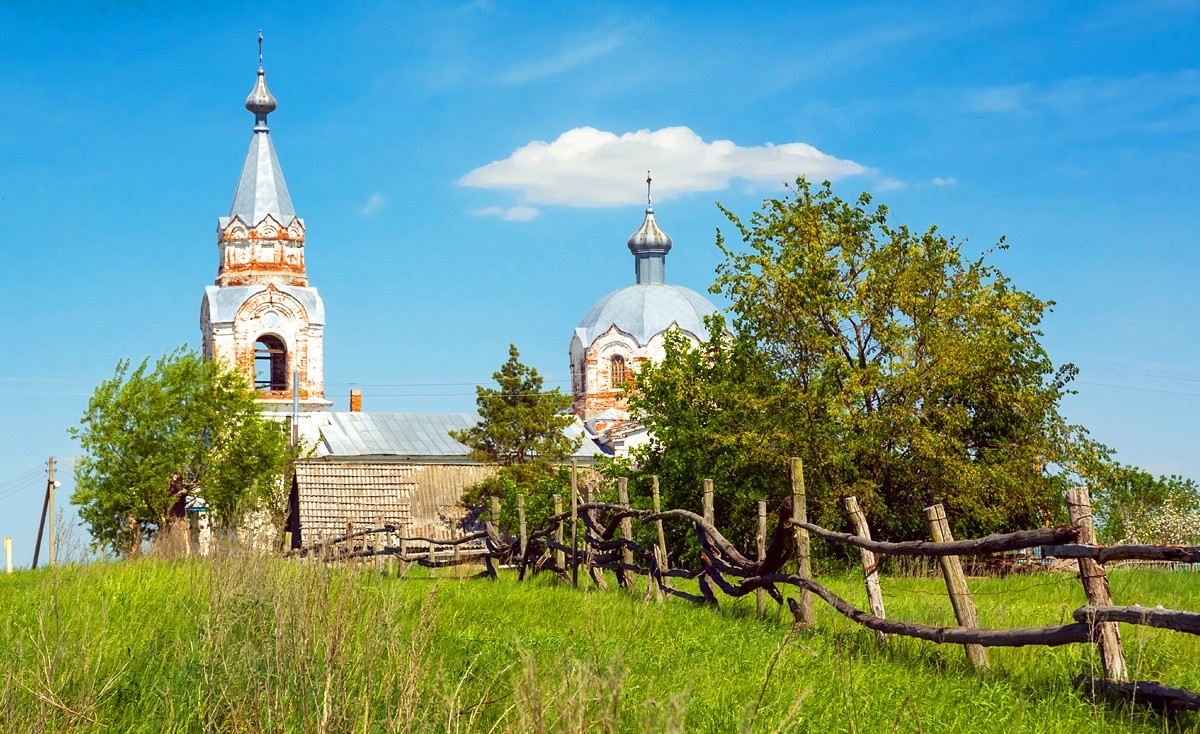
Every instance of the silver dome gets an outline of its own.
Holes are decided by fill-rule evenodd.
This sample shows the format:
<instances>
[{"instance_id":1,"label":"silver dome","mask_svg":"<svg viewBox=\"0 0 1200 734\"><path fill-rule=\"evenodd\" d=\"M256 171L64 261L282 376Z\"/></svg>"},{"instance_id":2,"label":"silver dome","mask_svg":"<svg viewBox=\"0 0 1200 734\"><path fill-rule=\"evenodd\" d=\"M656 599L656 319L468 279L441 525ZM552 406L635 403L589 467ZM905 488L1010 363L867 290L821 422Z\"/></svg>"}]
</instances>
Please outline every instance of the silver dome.
<instances>
[{"instance_id":1,"label":"silver dome","mask_svg":"<svg viewBox=\"0 0 1200 734\"><path fill-rule=\"evenodd\" d=\"M718 310L706 297L686 287L661 283L643 283L625 287L610 293L598 301L588 312L575 330L584 347L590 346L594 340L614 326L633 337L641 346L645 346L652 337L674 324L702 340L709 338L704 323L704 317Z\"/></svg>"}]
</instances>

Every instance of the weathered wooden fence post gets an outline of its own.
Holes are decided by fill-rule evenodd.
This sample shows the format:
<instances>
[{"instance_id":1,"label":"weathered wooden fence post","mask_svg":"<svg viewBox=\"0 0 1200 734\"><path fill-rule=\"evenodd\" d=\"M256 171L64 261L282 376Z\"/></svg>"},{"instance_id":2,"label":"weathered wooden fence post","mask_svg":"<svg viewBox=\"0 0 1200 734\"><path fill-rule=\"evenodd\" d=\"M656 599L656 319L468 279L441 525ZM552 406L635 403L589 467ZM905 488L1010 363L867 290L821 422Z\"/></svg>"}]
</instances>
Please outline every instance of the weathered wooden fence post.
<instances>
[{"instance_id":1,"label":"weathered wooden fence post","mask_svg":"<svg viewBox=\"0 0 1200 734\"><path fill-rule=\"evenodd\" d=\"M285 555L291 550L292 540L292 531L285 531L283 535L283 541L281 551Z\"/></svg>"},{"instance_id":2,"label":"weathered wooden fence post","mask_svg":"<svg viewBox=\"0 0 1200 734\"><path fill-rule=\"evenodd\" d=\"M807 523L806 494L802 460L797 457L792 457L789 464L793 506L793 538L797 563L797 573L802 579L812 580L809 533L802 527L797 523ZM811 592L801 588L798 603L800 623L804 625L814 624L813 604Z\"/></svg>"},{"instance_id":3,"label":"weathered wooden fence post","mask_svg":"<svg viewBox=\"0 0 1200 734\"><path fill-rule=\"evenodd\" d=\"M706 604L717 606L718 601L713 589L713 585L708 576L709 562L706 554L702 553L701 559L704 570L697 578L698 585ZM704 478L702 494L702 516L705 522L715 526L713 503L713 480ZM697 533L706 535L706 531L697 526L695 529Z\"/></svg>"},{"instance_id":4,"label":"weathered wooden fence post","mask_svg":"<svg viewBox=\"0 0 1200 734\"><path fill-rule=\"evenodd\" d=\"M428 542L428 561L430 565L429 570L429 575L430 579L436 578L436 568L435 545L432 540Z\"/></svg>"},{"instance_id":5,"label":"weathered wooden fence post","mask_svg":"<svg viewBox=\"0 0 1200 734\"><path fill-rule=\"evenodd\" d=\"M655 545L653 556L653 584L657 601L661 603L665 598L662 576L662 572L666 570L666 562L663 556L661 548Z\"/></svg>"},{"instance_id":6,"label":"weathered wooden fence post","mask_svg":"<svg viewBox=\"0 0 1200 734\"><path fill-rule=\"evenodd\" d=\"M767 503L763 499L757 502L757 520L758 520L756 537L757 553L757 560L760 564L765 560L766 554L766 541L765 543L766 529ZM765 592L761 587L755 591L756 597L756 612L759 617L763 616L765 609Z\"/></svg>"},{"instance_id":7,"label":"weathered wooden fence post","mask_svg":"<svg viewBox=\"0 0 1200 734\"><path fill-rule=\"evenodd\" d=\"M5 537L4 541L6 561L6 573L10 574L13 572L12 557L12 537Z\"/></svg>"},{"instance_id":8,"label":"weathered wooden fence post","mask_svg":"<svg viewBox=\"0 0 1200 734\"><path fill-rule=\"evenodd\" d=\"M372 548L375 568L377 573L383 574L384 570L384 560L382 555L383 526L382 515L376 514L375 531L373 538Z\"/></svg>"},{"instance_id":9,"label":"weathered wooden fence post","mask_svg":"<svg viewBox=\"0 0 1200 734\"><path fill-rule=\"evenodd\" d=\"M1107 679L1120 682L1128 681L1128 673L1117 624L1112 621L1093 624L1093 636L1098 645L1104 672ZM1096 541L1088 487L1079 487L1066 492L1066 498L1070 522L1079 528L1078 543L1084 545L1094 545ZM1091 558L1079 558L1080 575L1089 607L1112 606L1111 593L1103 566Z\"/></svg>"},{"instance_id":10,"label":"weathered wooden fence post","mask_svg":"<svg viewBox=\"0 0 1200 734\"><path fill-rule=\"evenodd\" d=\"M662 559L662 564L664 568L667 566L667 555L663 522L661 519L657 519L656 525L658 544ZM661 512L659 477L656 475L652 475L652 492L653 510L656 514Z\"/></svg>"},{"instance_id":11,"label":"weathered wooden fence post","mask_svg":"<svg viewBox=\"0 0 1200 734\"><path fill-rule=\"evenodd\" d=\"M871 550L859 548L869 608L872 616L885 619L885 611L878 572L879 561ZM865 515L859 506L854 496L843 497L843 507L857 537L871 541L871 532ZM875 631L877 642L881 645L886 644L886 633Z\"/></svg>"},{"instance_id":12,"label":"weathered wooden fence post","mask_svg":"<svg viewBox=\"0 0 1200 734\"><path fill-rule=\"evenodd\" d=\"M495 529L497 536L500 534L500 505L499 498L493 495L490 499L491 522Z\"/></svg>"},{"instance_id":13,"label":"weathered wooden fence post","mask_svg":"<svg viewBox=\"0 0 1200 734\"><path fill-rule=\"evenodd\" d=\"M396 569L397 565L395 553L389 551L386 555L386 563L384 572L386 576L396 577ZM387 540L385 540L385 550L391 546L387 546ZM390 541L390 535L388 539Z\"/></svg>"},{"instance_id":14,"label":"weathered wooden fence post","mask_svg":"<svg viewBox=\"0 0 1200 734\"><path fill-rule=\"evenodd\" d=\"M556 567L561 571L565 572L566 568L565 563L565 554L561 547L564 540L563 522L560 517L556 522L555 527L554 540L559 547L555 549L554 559ZM556 517L561 515L563 511L562 506L562 498L560 494L553 494L554 510L554 514Z\"/></svg>"},{"instance_id":15,"label":"weathered wooden fence post","mask_svg":"<svg viewBox=\"0 0 1200 734\"><path fill-rule=\"evenodd\" d=\"M355 539L350 537L354 531L354 522L351 520L346 520L346 537L343 546L343 551L346 562L346 565L350 565L352 555L354 548Z\"/></svg>"},{"instance_id":16,"label":"weathered wooden fence post","mask_svg":"<svg viewBox=\"0 0 1200 734\"><path fill-rule=\"evenodd\" d=\"M578 568L579 564L578 553L578 509L579 503L577 475L578 471L577 460L572 458L571 467L571 540L572 556L571 560L572 570L572 585L578 589Z\"/></svg>"},{"instance_id":17,"label":"weathered wooden fence post","mask_svg":"<svg viewBox=\"0 0 1200 734\"><path fill-rule=\"evenodd\" d=\"M519 552L522 566L525 560L527 547L527 531L525 509L525 494L521 493L517 497L518 520L519 536Z\"/></svg>"},{"instance_id":18,"label":"weathered wooden fence post","mask_svg":"<svg viewBox=\"0 0 1200 734\"><path fill-rule=\"evenodd\" d=\"M624 509L629 509L628 481L627 477L619 477L618 482L618 503ZM627 543L632 541L632 522L630 517L626 516L620 520L620 527L622 539ZM634 591L636 586L635 576L630 569L622 569L620 576L624 581L623 586L629 591ZM633 552L629 546L625 544L622 548L621 556L623 566L633 566Z\"/></svg>"},{"instance_id":19,"label":"weathered wooden fence post","mask_svg":"<svg viewBox=\"0 0 1200 734\"><path fill-rule=\"evenodd\" d=\"M959 556L947 555L938 557L958 624L963 627L979 628L977 609L971 597ZM939 503L926 508L923 511L933 542L950 542L954 540L943 505ZM979 644L968 644L963 645L970 660L977 668L984 669L989 667L988 657L985 649Z\"/></svg>"},{"instance_id":20,"label":"weathered wooden fence post","mask_svg":"<svg viewBox=\"0 0 1200 734\"><path fill-rule=\"evenodd\" d=\"M593 530L590 522L586 522L583 529L584 563L587 573L596 587L602 590L606 590L607 586L603 578L603 571L594 567L595 555L595 549L594 542L599 539L593 536ZM594 503L593 489L590 484L585 484L582 493L582 502L585 506ZM594 516L588 514L589 521L594 522Z\"/></svg>"}]
</instances>

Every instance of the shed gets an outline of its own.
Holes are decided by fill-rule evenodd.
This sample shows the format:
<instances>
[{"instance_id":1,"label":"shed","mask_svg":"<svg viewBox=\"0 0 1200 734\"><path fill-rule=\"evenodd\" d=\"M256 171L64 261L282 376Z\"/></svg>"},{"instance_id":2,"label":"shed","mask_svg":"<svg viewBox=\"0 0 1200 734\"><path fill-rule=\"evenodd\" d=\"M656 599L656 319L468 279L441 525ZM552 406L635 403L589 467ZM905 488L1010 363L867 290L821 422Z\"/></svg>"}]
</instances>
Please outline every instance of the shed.
<instances>
[{"instance_id":1,"label":"shed","mask_svg":"<svg viewBox=\"0 0 1200 734\"><path fill-rule=\"evenodd\" d=\"M294 547L346 533L348 522L359 528L375 526L380 522L401 526L406 534L448 539L462 534L458 526L464 512L459 503L463 490L494 473L496 467L468 460L466 446L449 437L449 431L473 427L479 419L473 414L423 413L329 412L318 415L316 455L297 464L292 490L289 524ZM573 437L582 433L583 441L574 458L587 466L603 453L578 423L564 430Z\"/></svg>"}]
</instances>

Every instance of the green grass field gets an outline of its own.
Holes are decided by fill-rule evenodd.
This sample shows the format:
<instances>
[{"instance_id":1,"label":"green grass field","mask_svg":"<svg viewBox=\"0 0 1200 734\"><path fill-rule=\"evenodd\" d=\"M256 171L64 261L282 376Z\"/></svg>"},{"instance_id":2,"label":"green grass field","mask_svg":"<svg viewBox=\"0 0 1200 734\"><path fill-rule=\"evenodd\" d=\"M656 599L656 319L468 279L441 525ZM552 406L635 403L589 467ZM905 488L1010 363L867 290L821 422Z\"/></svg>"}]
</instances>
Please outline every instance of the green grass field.
<instances>
[{"instance_id":1,"label":"green grass field","mask_svg":"<svg viewBox=\"0 0 1200 734\"><path fill-rule=\"evenodd\" d=\"M331 569L262 558L231 557L202 561L140 561L79 566L0 577L0 730L7 732L301 732L582 731L1117 732L1198 731L1198 717L1185 713L1172 723L1154 713L1091 699L1071 687L1077 673L1098 674L1096 652L1087 645L991 650L992 671L971 670L961 647L894 638L880 651L871 634L816 601L817 623L812 631L789 634L790 618L768 600L768 617L757 619L752 597L704 609L678 599L648 604L621 592L575 591L546 576L527 582L429 578L417 569L400 579L357 569ZM1044 574L1003 579L971 579L983 625L993 627L1057 624L1084 602L1080 585L1071 574ZM1134 676L1200 690L1200 637L1122 625L1126 654ZM1200 610L1200 573L1116 570L1109 574L1116 602ZM940 578L883 576L888 617L952 626L954 622ZM822 577L834 591L865 607L859 577L849 574Z\"/></svg>"}]
</instances>

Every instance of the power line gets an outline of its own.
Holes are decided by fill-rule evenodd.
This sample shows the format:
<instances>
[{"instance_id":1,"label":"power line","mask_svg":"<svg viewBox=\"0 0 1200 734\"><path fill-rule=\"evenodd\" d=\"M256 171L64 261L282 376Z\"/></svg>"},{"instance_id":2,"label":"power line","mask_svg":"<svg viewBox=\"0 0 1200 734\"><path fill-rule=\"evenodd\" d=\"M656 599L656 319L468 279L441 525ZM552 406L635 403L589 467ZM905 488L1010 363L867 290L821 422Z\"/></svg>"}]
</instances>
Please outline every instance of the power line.
<instances>
[{"instance_id":1,"label":"power line","mask_svg":"<svg viewBox=\"0 0 1200 734\"><path fill-rule=\"evenodd\" d=\"M36 466L19 474L9 479L0 482L0 489L1 489L8 485L18 482L25 481L44 470L41 466Z\"/></svg>"},{"instance_id":2,"label":"power line","mask_svg":"<svg viewBox=\"0 0 1200 734\"><path fill-rule=\"evenodd\" d=\"M34 477L27 480L25 484L13 487L4 492L0 493L0 500L10 498L27 490L38 486L43 483L39 478Z\"/></svg>"},{"instance_id":3,"label":"power line","mask_svg":"<svg viewBox=\"0 0 1200 734\"><path fill-rule=\"evenodd\" d=\"M1178 391L1136 386L1094 382L1079 380L1078 384L1130 390L1166 394L1192 396L1200 397L1200 393L1196 392Z\"/></svg>"},{"instance_id":4,"label":"power line","mask_svg":"<svg viewBox=\"0 0 1200 734\"><path fill-rule=\"evenodd\" d=\"M1134 372L1092 367L1080 368L1088 373L1092 371L1131 376L1145 377L1153 379L1195 383L1200 383L1200 378L1179 377L1140 372Z\"/></svg>"},{"instance_id":5,"label":"power line","mask_svg":"<svg viewBox=\"0 0 1200 734\"><path fill-rule=\"evenodd\" d=\"M325 386L352 387L443 387L466 386L482 386L495 381L489 377L489 380L456 382L420 382L398 383L372 383L350 382L325 382ZM543 383L558 384L565 384L569 382L569 378L543 378Z\"/></svg>"}]
</instances>

